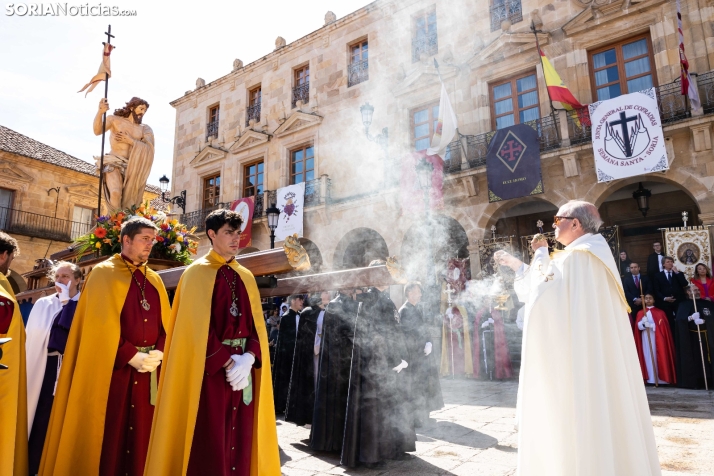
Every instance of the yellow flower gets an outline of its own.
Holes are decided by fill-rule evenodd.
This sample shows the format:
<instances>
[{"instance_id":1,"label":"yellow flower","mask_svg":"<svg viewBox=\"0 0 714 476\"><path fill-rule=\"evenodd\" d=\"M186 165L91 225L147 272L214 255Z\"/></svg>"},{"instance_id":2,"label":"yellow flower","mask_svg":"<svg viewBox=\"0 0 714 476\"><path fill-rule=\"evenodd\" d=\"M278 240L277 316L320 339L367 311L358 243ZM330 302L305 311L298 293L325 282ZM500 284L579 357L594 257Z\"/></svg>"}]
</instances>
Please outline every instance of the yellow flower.
<instances>
[{"instance_id":1,"label":"yellow flower","mask_svg":"<svg viewBox=\"0 0 714 476\"><path fill-rule=\"evenodd\" d=\"M102 247L102 243L101 242L97 242L95 246L98 249Z\"/></svg>"},{"instance_id":2,"label":"yellow flower","mask_svg":"<svg viewBox=\"0 0 714 476\"><path fill-rule=\"evenodd\" d=\"M178 224L178 220L177 219L173 219L172 221L171 219L171 225L176 226Z\"/></svg>"},{"instance_id":3,"label":"yellow flower","mask_svg":"<svg viewBox=\"0 0 714 476\"><path fill-rule=\"evenodd\" d=\"M183 242L184 240L183 236L179 235L176 238L177 241L179 242Z\"/></svg>"}]
</instances>

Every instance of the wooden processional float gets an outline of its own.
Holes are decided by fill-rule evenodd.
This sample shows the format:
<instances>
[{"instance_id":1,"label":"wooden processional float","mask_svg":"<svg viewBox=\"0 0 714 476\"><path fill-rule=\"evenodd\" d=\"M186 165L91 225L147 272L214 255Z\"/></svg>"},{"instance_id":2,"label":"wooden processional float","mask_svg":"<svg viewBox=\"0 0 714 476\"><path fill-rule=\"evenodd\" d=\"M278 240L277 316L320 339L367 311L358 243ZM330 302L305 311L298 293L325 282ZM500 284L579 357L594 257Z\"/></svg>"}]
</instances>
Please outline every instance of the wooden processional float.
<instances>
[{"instance_id":1,"label":"wooden processional float","mask_svg":"<svg viewBox=\"0 0 714 476\"><path fill-rule=\"evenodd\" d=\"M389 258L386 265L312 274L302 274L311 268L310 258L296 236L286 238L283 247L236 256L237 262L251 271L256 277L261 297L273 297L327 290L333 290L358 287L404 284L403 274L396 258ZM34 270L22 275L28 280L28 289L16 295L17 302L36 302L39 298L53 294L55 290L46 276L54 261L61 260L77 263L82 269L82 273L85 278L93 267L110 257L108 256L89 258L77 256L76 251L69 249L52 255L50 260L39 260ZM157 272L162 279L167 291L175 290L186 266L176 266L176 262L149 258L148 265ZM293 273L300 273L299 275L289 276Z\"/></svg>"}]
</instances>

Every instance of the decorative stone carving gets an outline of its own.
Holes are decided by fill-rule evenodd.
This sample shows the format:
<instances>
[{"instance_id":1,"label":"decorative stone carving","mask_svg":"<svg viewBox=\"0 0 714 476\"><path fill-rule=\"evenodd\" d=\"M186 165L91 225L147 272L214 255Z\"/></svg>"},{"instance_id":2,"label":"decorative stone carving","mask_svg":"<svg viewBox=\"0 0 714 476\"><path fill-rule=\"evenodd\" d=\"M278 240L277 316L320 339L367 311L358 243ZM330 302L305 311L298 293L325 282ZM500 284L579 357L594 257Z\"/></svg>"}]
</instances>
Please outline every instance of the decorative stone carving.
<instances>
[{"instance_id":1,"label":"decorative stone carving","mask_svg":"<svg viewBox=\"0 0 714 476\"><path fill-rule=\"evenodd\" d=\"M286 40L282 37L279 36L275 41L275 50L277 50L286 46Z\"/></svg>"},{"instance_id":2,"label":"decorative stone carving","mask_svg":"<svg viewBox=\"0 0 714 476\"><path fill-rule=\"evenodd\" d=\"M325 23L324 22L325 26L326 26L336 21L337 17L336 16L332 11L328 11L325 15L324 19Z\"/></svg>"},{"instance_id":3,"label":"decorative stone carving","mask_svg":"<svg viewBox=\"0 0 714 476\"><path fill-rule=\"evenodd\" d=\"M314 114L302 112L297 110L275 130L274 135L278 137L296 132L300 130L320 124L323 118L321 116Z\"/></svg>"},{"instance_id":4,"label":"decorative stone carving","mask_svg":"<svg viewBox=\"0 0 714 476\"><path fill-rule=\"evenodd\" d=\"M205 87L206 83L204 79L199 77L196 81L196 89L201 89L199 88Z\"/></svg>"},{"instance_id":5,"label":"decorative stone carving","mask_svg":"<svg viewBox=\"0 0 714 476\"><path fill-rule=\"evenodd\" d=\"M224 159L226 156L226 151L210 146L206 146L190 163L193 168L197 168L207 164L212 163L216 161Z\"/></svg>"},{"instance_id":6,"label":"decorative stone carving","mask_svg":"<svg viewBox=\"0 0 714 476\"><path fill-rule=\"evenodd\" d=\"M699 152L710 150L712 149L711 137L711 133L710 131L711 127L710 123L709 123L690 126L691 132L692 130L694 151Z\"/></svg>"},{"instance_id":7,"label":"decorative stone carving","mask_svg":"<svg viewBox=\"0 0 714 476\"><path fill-rule=\"evenodd\" d=\"M286 255L289 263L295 271L305 271L310 269L311 265L309 256L306 251L299 242L298 233L286 237L283 246Z\"/></svg>"},{"instance_id":8,"label":"decorative stone carving","mask_svg":"<svg viewBox=\"0 0 714 476\"><path fill-rule=\"evenodd\" d=\"M233 71L237 71L239 69L243 68L243 61L239 59L235 59L233 62Z\"/></svg>"},{"instance_id":9,"label":"decorative stone carving","mask_svg":"<svg viewBox=\"0 0 714 476\"><path fill-rule=\"evenodd\" d=\"M580 174L577 158L577 156L574 152L570 154L561 155L561 160L563 161L564 169L564 174L566 178L576 176Z\"/></svg>"}]
</instances>

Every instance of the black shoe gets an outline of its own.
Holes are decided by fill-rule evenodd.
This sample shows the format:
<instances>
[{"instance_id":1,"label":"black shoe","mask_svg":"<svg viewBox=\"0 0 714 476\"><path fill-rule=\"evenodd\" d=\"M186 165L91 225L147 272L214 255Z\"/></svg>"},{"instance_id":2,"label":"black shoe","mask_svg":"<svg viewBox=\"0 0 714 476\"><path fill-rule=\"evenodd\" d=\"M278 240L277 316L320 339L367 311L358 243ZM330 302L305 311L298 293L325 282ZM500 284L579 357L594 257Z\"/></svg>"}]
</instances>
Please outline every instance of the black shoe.
<instances>
[{"instance_id":1,"label":"black shoe","mask_svg":"<svg viewBox=\"0 0 714 476\"><path fill-rule=\"evenodd\" d=\"M400 461L410 460L415 458L415 456L405 452L398 455L394 458L395 460Z\"/></svg>"},{"instance_id":2,"label":"black shoe","mask_svg":"<svg viewBox=\"0 0 714 476\"><path fill-rule=\"evenodd\" d=\"M386 462L382 461L374 463L364 463L364 466L368 469L384 469L386 466Z\"/></svg>"}]
</instances>

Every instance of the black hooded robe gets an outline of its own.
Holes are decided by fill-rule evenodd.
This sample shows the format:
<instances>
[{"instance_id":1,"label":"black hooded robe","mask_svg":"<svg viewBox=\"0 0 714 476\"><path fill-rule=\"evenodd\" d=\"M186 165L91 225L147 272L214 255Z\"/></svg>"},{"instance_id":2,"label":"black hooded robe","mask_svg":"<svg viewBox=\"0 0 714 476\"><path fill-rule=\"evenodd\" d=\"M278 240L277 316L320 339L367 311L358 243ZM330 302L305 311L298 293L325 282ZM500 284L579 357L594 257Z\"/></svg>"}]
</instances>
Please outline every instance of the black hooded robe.
<instances>
[{"instance_id":1,"label":"black hooded robe","mask_svg":"<svg viewBox=\"0 0 714 476\"><path fill-rule=\"evenodd\" d=\"M694 312L694 305L691 299L680 303L677 310L675 322L675 332L674 336L676 357L675 363L677 386L685 388L704 389L704 375L702 363L702 353L700 349L696 323L687 320ZM714 349L710 349L714 344L710 330L714 330L714 303L697 298L697 310L705 323L699 326L705 363L707 381L710 389L714 388L712 377L714 373Z\"/></svg>"},{"instance_id":2,"label":"black hooded robe","mask_svg":"<svg viewBox=\"0 0 714 476\"><path fill-rule=\"evenodd\" d=\"M398 373L392 369L403 361L409 362L409 352L399 320L399 314L387 291L381 292L375 288L370 288L359 307L355 332L346 415L344 439L340 464L353 468L360 464L373 464L400 457L404 452L415 451L416 437L410 399L411 369L407 368Z\"/></svg>"},{"instance_id":3,"label":"black hooded robe","mask_svg":"<svg viewBox=\"0 0 714 476\"><path fill-rule=\"evenodd\" d=\"M315 393L314 370L314 347L318 317L322 309L318 307L309 307L301 310L296 343L294 349L294 357L292 362L285 414L285 420L300 426L312 423Z\"/></svg>"},{"instance_id":4,"label":"black hooded robe","mask_svg":"<svg viewBox=\"0 0 714 476\"><path fill-rule=\"evenodd\" d=\"M299 314L291 308L281 316L280 329L278 335L273 366L273 381L274 403L276 413L284 413L286 406L296 339L296 317Z\"/></svg>"},{"instance_id":5,"label":"black hooded robe","mask_svg":"<svg viewBox=\"0 0 714 476\"><path fill-rule=\"evenodd\" d=\"M328 304L323 319L323 329L313 418L310 439L310 446L313 450L336 452L341 451L343 438L353 344L354 330L358 303L348 296L341 294Z\"/></svg>"},{"instance_id":6,"label":"black hooded robe","mask_svg":"<svg viewBox=\"0 0 714 476\"><path fill-rule=\"evenodd\" d=\"M429 412L443 408L444 404L433 350L428 356L424 355L424 349L427 342L431 342L431 335L420 308L407 301L399 310L400 318L400 324L404 332L410 358L408 362L412 377L412 387L411 396L416 426L421 426L429 419Z\"/></svg>"}]
</instances>

